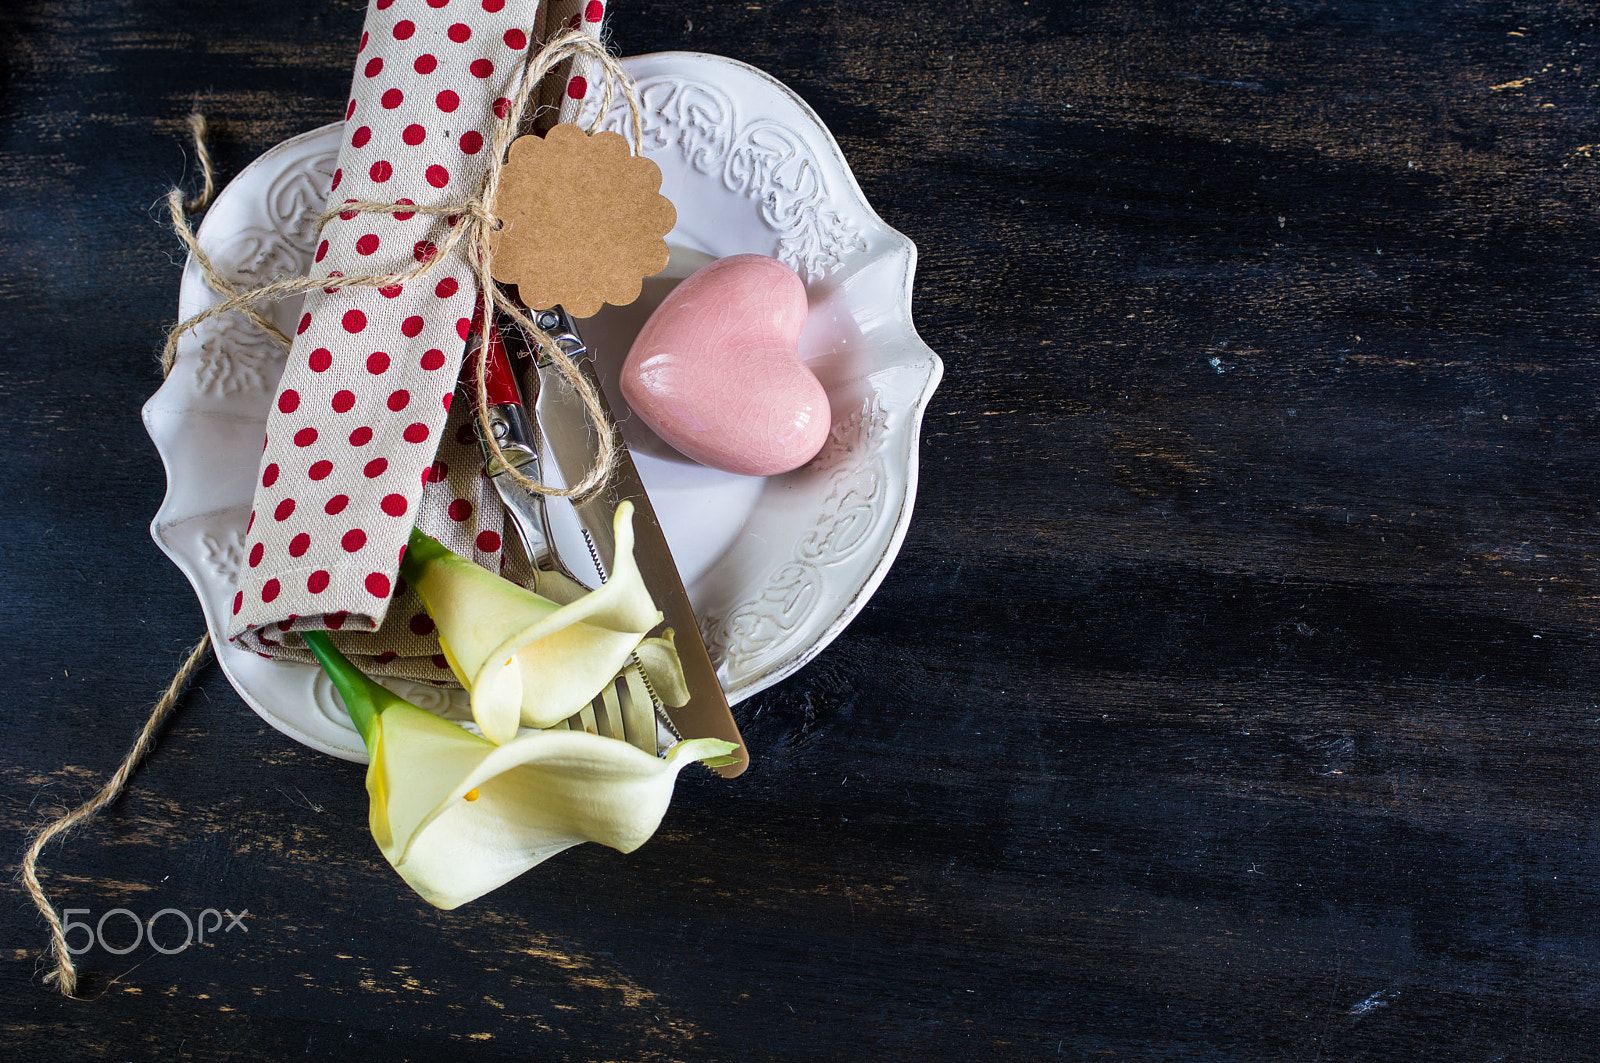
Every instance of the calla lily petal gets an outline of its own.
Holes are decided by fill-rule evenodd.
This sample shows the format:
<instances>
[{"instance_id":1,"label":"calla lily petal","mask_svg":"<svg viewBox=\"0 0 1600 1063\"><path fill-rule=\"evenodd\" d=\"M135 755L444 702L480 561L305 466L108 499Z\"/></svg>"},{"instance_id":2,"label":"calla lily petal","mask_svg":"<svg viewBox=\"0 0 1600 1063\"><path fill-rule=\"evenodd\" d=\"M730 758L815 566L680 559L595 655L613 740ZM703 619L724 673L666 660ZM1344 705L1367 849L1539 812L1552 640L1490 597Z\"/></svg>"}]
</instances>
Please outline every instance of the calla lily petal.
<instances>
[{"instance_id":1,"label":"calla lily petal","mask_svg":"<svg viewBox=\"0 0 1600 1063\"><path fill-rule=\"evenodd\" d=\"M401 574L420 595L437 628L443 653L457 680L470 692L472 716L485 736L498 743L511 739L518 729L522 696L522 672L513 661L515 646L506 646L524 630L558 611L559 606L466 560L415 529L401 565Z\"/></svg>"},{"instance_id":2,"label":"calla lily petal","mask_svg":"<svg viewBox=\"0 0 1600 1063\"><path fill-rule=\"evenodd\" d=\"M688 704L690 697L687 680L675 644L674 631L670 628L665 628L662 637L646 638L639 643L634 652L639 664L651 687L663 703L670 707L679 707Z\"/></svg>"},{"instance_id":3,"label":"calla lily petal","mask_svg":"<svg viewBox=\"0 0 1600 1063\"><path fill-rule=\"evenodd\" d=\"M522 670L522 724L531 727L546 728L566 719L588 702L622 670L645 634L663 619L649 595L633 556L632 502L620 503L614 516L615 550L609 579L600 587L583 595L521 634L515 657Z\"/></svg>"},{"instance_id":4,"label":"calla lily petal","mask_svg":"<svg viewBox=\"0 0 1600 1063\"><path fill-rule=\"evenodd\" d=\"M609 582L564 604L509 582L456 555L420 532L414 532L400 573L419 594L434 621L448 664L470 694L474 719L487 739L499 743L511 740L519 725L547 728L574 714L622 670L643 635L661 621L632 557L632 504L624 501L615 512L616 553ZM565 597L572 589L564 584L550 589Z\"/></svg>"}]
</instances>

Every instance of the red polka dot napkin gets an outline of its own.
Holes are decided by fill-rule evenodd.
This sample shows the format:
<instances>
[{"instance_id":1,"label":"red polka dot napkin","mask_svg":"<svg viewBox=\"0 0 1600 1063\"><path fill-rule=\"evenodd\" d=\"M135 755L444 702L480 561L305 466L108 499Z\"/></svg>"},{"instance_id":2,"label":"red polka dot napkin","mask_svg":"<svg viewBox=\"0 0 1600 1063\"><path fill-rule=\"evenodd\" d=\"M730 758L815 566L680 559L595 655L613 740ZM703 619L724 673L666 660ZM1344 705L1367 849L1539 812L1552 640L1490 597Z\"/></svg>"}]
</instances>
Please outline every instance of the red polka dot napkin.
<instances>
[{"instance_id":1,"label":"red polka dot napkin","mask_svg":"<svg viewBox=\"0 0 1600 1063\"><path fill-rule=\"evenodd\" d=\"M285 631L332 629L341 649L371 670L422 679L450 677L420 600L397 578L400 556L413 524L484 567L525 576L524 560L506 545L505 515L482 470L469 401L452 402L477 294L464 243L445 257L439 251L454 219L404 212L391 215L345 212L325 224L312 276L400 273L422 261L441 258L426 275L407 284L381 288L322 289L308 295L269 420L229 638L264 655L311 660L303 648L280 643ZM598 0L371 0L360 43L330 205L361 200L440 206L469 202L481 189L495 116L504 114L529 50L554 33L577 24L599 35L605 7ZM588 89L584 70L561 71L541 88L560 117L569 117Z\"/></svg>"}]
</instances>

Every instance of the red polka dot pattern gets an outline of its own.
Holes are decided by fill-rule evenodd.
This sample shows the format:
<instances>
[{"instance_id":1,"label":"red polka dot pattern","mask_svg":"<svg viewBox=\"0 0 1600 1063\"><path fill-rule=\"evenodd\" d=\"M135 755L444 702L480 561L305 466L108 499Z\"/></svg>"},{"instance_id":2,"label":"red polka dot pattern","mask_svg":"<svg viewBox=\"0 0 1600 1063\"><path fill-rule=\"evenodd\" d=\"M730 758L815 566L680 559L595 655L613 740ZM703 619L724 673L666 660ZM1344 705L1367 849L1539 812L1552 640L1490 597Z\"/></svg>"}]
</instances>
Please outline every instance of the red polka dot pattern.
<instances>
[{"instance_id":1,"label":"red polka dot pattern","mask_svg":"<svg viewBox=\"0 0 1600 1063\"><path fill-rule=\"evenodd\" d=\"M304 297L294 345L269 412L257 490L250 521L229 634L248 651L308 658L294 631L341 630L341 646L360 665L379 664L386 673L433 680L448 679L432 622L396 571L412 522L457 552L492 571L526 568L519 549L506 552L504 512L483 470L469 403L450 404L477 292L464 245L414 283L371 289L324 288ZM375 0L367 14L346 111L347 128L329 187L342 203L369 200L434 206L464 201L476 190L486 169L495 116L505 114L518 65L539 41L527 24L529 5L508 5L502 0ZM403 271L438 257L452 219L415 211L369 214L345 210L324 226L314 246L314 276L326 277ZM537 23L559 29L577 17L593 33L606 8L596 0L549 0ZM540 103L572 116L562 97L588 70L560 70Z\"/></svg>"}]
</instances>

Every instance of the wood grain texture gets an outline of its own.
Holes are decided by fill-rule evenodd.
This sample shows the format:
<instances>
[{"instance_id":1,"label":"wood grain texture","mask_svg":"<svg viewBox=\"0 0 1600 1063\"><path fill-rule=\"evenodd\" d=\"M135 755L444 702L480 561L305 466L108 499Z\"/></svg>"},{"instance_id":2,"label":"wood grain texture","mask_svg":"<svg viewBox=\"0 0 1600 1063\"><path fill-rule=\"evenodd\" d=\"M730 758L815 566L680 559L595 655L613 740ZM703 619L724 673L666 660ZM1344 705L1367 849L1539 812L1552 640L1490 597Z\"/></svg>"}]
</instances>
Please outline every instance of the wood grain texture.
<instances>
[{"instance_id":1,"label":"wood grain texture","mask_svg":"<svg viewBox=\"0 0 1600 1063\"><path fill-rule=\"evenodd\" d=\"M0 1053L68 1059L1093 1060L1590 1061L1600 1055L1600 724L1597 341L1600 331L1600 23L1577 2L960 2L616 3L611 18L618 53L696 49L754 62L797 90L831 127L875 208L919 245L916 321L948 368L927 420L916 516L899 562L863 614L817 662L737 710L757 761L736 783L687 772L659 836L630 857L583 846L458 913L437 913L400 889L367 835L360 771L294 745L257 721L213 668L203 676L126 798L48 858L43 878L63 907L248 911L246 927L169 958L149 949L83 957L85 1003L54 998L36 980L44 933L19 890L4 910ZM351 0L222 5L186 0L12 0L0 14L0 396L10 443L0 467L0 656L7 682L0 843L13 854L50 807L85 797L114 766L201 623L190 589L148 540L165 477L138 419L175 306L179 263L154 206L186 168L182 120L195 96L214 121L224 176L283 138L340 116L363 7Z\"/></svg>"}]
</instances>

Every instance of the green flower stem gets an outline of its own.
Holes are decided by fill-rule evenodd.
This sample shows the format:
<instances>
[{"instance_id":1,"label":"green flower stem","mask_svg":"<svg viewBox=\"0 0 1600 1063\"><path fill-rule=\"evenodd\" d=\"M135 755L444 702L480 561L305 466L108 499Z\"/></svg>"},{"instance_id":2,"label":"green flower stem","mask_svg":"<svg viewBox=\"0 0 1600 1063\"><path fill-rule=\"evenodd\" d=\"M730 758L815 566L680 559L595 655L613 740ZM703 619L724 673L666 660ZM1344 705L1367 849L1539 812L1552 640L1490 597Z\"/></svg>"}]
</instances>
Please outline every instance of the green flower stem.
<instances>
[{"instance_id":1,"label":"green flower stem","mask_svg":"<svg viewBox=\"0 0 1600 1063\"><path fill-rule=\"evenodd\" d=\"M400 575L409 583L415 584L421 577L426 567L431 563L457 557L450 550L418 529L413 526L405 553L401 560Z\"/></svg>"},{"instance_id":2,"label":"green flower stem","mask_svg":"<svg viewBox=\"0 0 1600 1063\"><path fill-rule=\"evenodd\" d=\"M379 714L391 706L408 702L366 676L335 647L326 632L306 631L300 633L302 639L330 677L365 745L371 750Z\"/></svg>"}]
</instances>

